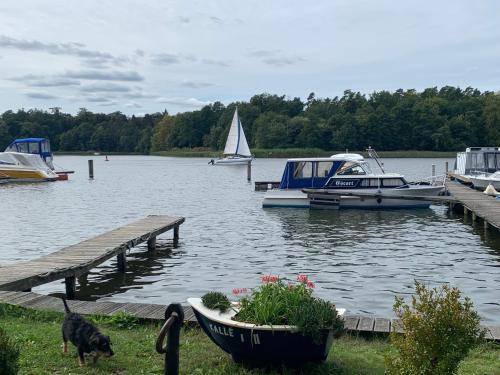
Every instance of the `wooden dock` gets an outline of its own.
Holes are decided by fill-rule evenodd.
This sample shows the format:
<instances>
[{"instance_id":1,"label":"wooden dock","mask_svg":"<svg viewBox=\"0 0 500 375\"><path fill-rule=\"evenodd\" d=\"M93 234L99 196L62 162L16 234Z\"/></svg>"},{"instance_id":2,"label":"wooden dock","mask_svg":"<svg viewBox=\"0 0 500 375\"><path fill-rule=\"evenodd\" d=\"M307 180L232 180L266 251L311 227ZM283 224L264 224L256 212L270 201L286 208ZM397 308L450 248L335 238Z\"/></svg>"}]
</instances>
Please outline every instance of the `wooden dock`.
<instances>
[{"instance_id":1,"label":"wooden dock","mask_svg":"<svg viewBox=\"0 0 500 375\"><path fill-rule=\"evenodd\" d=\"M157 216L149 216L145 218L55 252L36 259L4 266L0 268L0 290L17 291L30 291L33 287L65 278L67 299L74 299L76 278L86 274L93 268L116 256L119 270L123 272L126 270L126 251L146 241L150 251L156 247L156 237L169 230L174 229L173 242L176 247L179 239L179 226L186 220L181 217Z\"/></svg>"},{"instance_id":2,"label":"wooden dock","mask_svg":"<svg viewBox=\"0 0 500 375\"><path fill-rule=\"evenodd\" d=\"M163 322L167 305L157 304L129 303L78 301L68 301L69 308L73 311L83 315L101 315L110 316L118 312L125 312L139 319L154 321ZM396 319L389 319L370 316L348 315L344 318L346 330L350 333L369 336L376 335L388 335L392 329L399 333L403 333L400 322ZM22 306L22 307L41 310L50 310L64 312L64 307L61 299L56 297L37 294L38 293L26 292L0 291L0 303ZM491 341L500 341L500 327L488 326L486 338ZM197 324L193 311L190 306L183 305L185 321L191 324Z\"/></svg>"},{"instance_id":3,"label":"wooden dock","mask_svg":"<svg viewBox=\"0 0 500 375\"><path fill-rule=\"evenodd\" d=\"M471 213L473 223L479 218L484 221L483 222L486 229L490 225L500 230L500 201L493 197L485 194L480 191L471 188L456 181L447 181L446 187L449 192L455 199L455 203L451 203L452 209L457 203L463 207L464 217Z\"/></svg>"}]
</instances>

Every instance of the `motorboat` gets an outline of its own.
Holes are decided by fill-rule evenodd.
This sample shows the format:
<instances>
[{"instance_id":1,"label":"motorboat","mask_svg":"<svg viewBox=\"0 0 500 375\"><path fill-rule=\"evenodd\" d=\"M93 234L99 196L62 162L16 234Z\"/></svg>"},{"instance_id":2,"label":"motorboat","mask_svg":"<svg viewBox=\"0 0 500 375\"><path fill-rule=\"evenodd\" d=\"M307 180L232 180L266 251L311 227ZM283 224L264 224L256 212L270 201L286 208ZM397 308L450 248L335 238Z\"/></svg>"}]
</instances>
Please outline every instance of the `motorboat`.
<instances>
[{"instance_id":1,"label":"motorboat","mask_svg":"<svg viewBox=\"0 0 500 375\"><path fill-rule=\"evenodd\" d=\"M247 164L253 160L238 113L237 108L234 113L224 150L224 157L215 160L211 159L210 163L214 165L232 165Z\"/></svg>"},{"instance_id":2,"label":"motorboat","mask_svg":"<svg viewBox=\"0 0 500 375\"><path fill-rule=\"evenodd\" d=\"M58 175L60 180L68 180L68 174L74 173L73 171L63 170L58 170L54 167L53 158L53 154L51 148L50 141L45 138L37 138L33 137L31 138L22 138L14 140L5 150L5 152L11 152L38 155L44 162L48 166Z\"/></svg>"},{"instance_id":3,"label":"motorboat","mask_svg":"<svg viewBox=\"0 0 500 375\"><path fill-rule=\"evenodd\" d=\"M263 203L263 207L280 207L309 208L309 199L306 194L301 191L305 188L322 188L327 182L330 177L334 176L338 169L347 163L364 163L369 168L362 155L350 153L344 153L342 154L335 154L330 157L300 158L288 159L278 188L274 188L267 191L264 196Z\"/></svg>"},{"instance_id":4,"label":"motorboat","mask_svg":"<svg viewBox=\"0 0 500 375\"><path fill-rule=\"evenodd\" d=\"M483 190L487 188L489 186L487 185L492 185L496 190L500 190L500 171L496 171L496 172L489 174L477 175L473 176L469 176L469 178L472 183L473 187L479 189Z\"/></svg>"},{"instance_id":5,"label":"motorboat","mask_svg":"<svg viewBox=\"0 0 500 375\"><path fill-rule=\"evenodd\" d=\"M432 197L438 197L444 190L444 184L437 183L435 179L430 182L408 183L402 174L396 173L386 173L382 164L379 160L375 150L368 148L368 153L375 161L380 169L380 173L374 173L369 164L365 161L344 162L342 166L337 170L334 176L330 177L324 187L320 189L303 189L302 191L308 195L311 209L329 209L352 208L377 209L384 208L428 208L432 202Z\"/></svg>"},{"instance_id":6,"label":"motorboat","mask_svg":"<svg viewBox=\"0 0 500 375\"><path fill-rule=\"evenodd\" d=\"M471 183L473 187L483 190L491 183L496 188L500 188L500 175L496 172L500 172L500 147L468 147L465 152L458 153L455 162L455 167L452 176L464 182Z\"/></svg>"},{"instance_id":7,"label":"motorboat","mask_svg":"<svg viewBox=\"0 0 500 375\"><path fill-rule=\"evenodd\" d=\"M8 152L0 153L0 176L6 179L10 182L29 182L52 181L58 180L58 176L39 156L26 153Z\"/></svg>"}]
</instances>

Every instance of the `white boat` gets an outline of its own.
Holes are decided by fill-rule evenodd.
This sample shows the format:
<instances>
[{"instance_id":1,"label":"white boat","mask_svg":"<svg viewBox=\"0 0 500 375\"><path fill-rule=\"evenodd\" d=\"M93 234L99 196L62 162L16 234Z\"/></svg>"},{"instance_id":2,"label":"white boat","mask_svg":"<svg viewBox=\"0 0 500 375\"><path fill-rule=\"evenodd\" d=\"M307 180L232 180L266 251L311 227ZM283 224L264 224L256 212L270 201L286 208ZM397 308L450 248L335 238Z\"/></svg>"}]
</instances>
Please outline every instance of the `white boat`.
<instances>
[{"instance_id":1,"label":"white boat","mask_svg":"<svg viewBox=\"0 0 500 375\"><path fill-rule=\"evenodd\" d=\"M495 173L500 171L500 147L468 147L465 152L458 153L455 162L455 168L453 172L455 176L463 181L472 183L473 187L484 190L490 183L496 188L500 188L499 175Z\"/></svg>"},{"instance_id":2,"label":"white boat","mask_svg":"<svg viewBox=\"0 0 500 375\"><path fill-rule=\"evenodd\" d=\"M492 185L496 190L500 190L500 171L498 171L487 175L485 174L481 175L469 176L469 178L475 188L483 190L487 188L489 186L487 185Z\"/></svg>"},{"instance_id":3,"label":"white boat","mask_svg":"<svg viewBox=\"0 0 500 375\"><path fill-rule=\"evenodd\" d=\"M267 190L264 196L263 203L263 207L281 207L304 208L309 208L309 200L306 194L302 192L302 188L322 188L327 182L329 178L333 176L338 169L347 162L364 162L363 156L358 154L346 154L337 154L330 157L300 158L288 159L278 188Z\"/></svg>"},{"instance_id":4,"label":"white boat","mask_svg":"<svg viewBox=\"0 0 500 375\"><path fill-rule=\"evenodd\" d=\"M437 196L443 191L444 185L435 186L430 184L412 184L407 182L402 174L394 173L385 173L381 164L375 159L381 170L381 173L374 173L369 165L360 154L340 154L327 158L289 159L279 189L268 190L265 195L262 207L292 207L329 209L348 208L413 208L428 207L432 202L424 198L428 196ZM384 196L393 196L385 199ZM404 199L406 195L410 199Z\"/></svg>"},{"instance_id":5,"label":"white boat","mask_svg":"<svg viewBox=\"0 0 500 375\"><path fill-rule=\"evenodd\" d=\"M12 152L4 152L0 154L0 176L7 178L9 182L29 182L54 181L58 179L58 175L37 155L31 154Z\"/></svg>"},{"instance_id":6,"label":"white boat","mask_svg":"<svg viewBox=\"0 0 500 375\"><path fill-rule=\"evenodd\" d=\"M234 113L226 144L224 150L224 157L216 160L211 159L211 163L215 165L228 165L247 164L253 159L238 115L238 110L236 109Z\"/></svg>"}]
</instances>

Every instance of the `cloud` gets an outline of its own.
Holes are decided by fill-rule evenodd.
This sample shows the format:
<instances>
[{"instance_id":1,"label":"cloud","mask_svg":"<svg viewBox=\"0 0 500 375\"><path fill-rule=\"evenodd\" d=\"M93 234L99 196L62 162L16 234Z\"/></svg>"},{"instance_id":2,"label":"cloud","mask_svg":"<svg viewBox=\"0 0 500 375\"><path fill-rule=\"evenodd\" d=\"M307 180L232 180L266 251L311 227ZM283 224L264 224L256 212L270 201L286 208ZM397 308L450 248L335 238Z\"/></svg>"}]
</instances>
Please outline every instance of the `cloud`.
<instances>
[{"instance_id":1,"label":"cloud","mask_svg":"<svg viewBox=\"0 0 500 375\"><path fill-rule=\"evenodd\" d=\"M42 52L54 55L63 55L74 56L86 59L90 61L110 62L119 63L124 59L116 57L109 53L87 49L84 44L75 42L63 43L47 43L35 40L18 39L3 35L0 35L0 48L8 48L33 52Z\"/></svg>"},{"instance_id":2,"label":"cloud","mask_svg":"<svg viewBox=\"0 0 500 375\"><path fill-rule=\"evenodd\" d=\"M201 59L202 63L210 65L214 65L226 67L230 65L225 61L221 60L209 59Z\"/></svg>"},{"instance_id":3,"label":"cloud","mask_svg":"<svg viewBox=\"0 0 500 375\"><path fill-rule=\"evenodd\" d=\"M212 16L208 18L214 22L215 23L220 24L224 21L221 18L213 16Z\"/></svg>"},{"instance_id":4,"label":"cloud","mask_svg":"<svg viewBox=\"0 0 500 375\"><path fill-rule=\"evenodd\" d=\"M80 91L90 93L95 92L127 92L131 91L131 88L127 86L109 82L107 83L101 83L89 84L82 87Z\"/></svg>"},{"instance_id":5,"label":"cloud","mask_svg":"<svg viewBox=\"0 0 500 375\"><path fill-rule=\"evenodd\" d=\"M279 53L282 52L278 49L275 49L271 50L257 50L250 52L250 55L256 57L266 57L275 56Z\"/></svg>"},{"instance_id":6,"label":"cloud","mask_svg":"<svg viewBox=\"0 0 500 375\"><path fill-rule=\"evenodd\" d=\"M58 97L47 93L41 92L27 92L29 93L25 93L25 95L31 98L36 99L40 99L44 100L49 99L58 99Z\"/></svg>"},{"instance_id":7,"label":"cloud","mask_svg":"<svg viewBox=\"0 0 500 375\"><path fill-rule=\"evenodd\" d=\"M156 54L151 57L151 61L155 64L160 65L166 65L177 64L181 62L181 58L174 54L162 53L160 54Z\"/></svg>"},{"instance_id":8,"label":"cloud","mask_svg":"<svg viewBox=\"0 0 500 375\"><path fill-rule=\"evenodd\" d=\"M68 78L90 80L118 81L143 81L144 79L140 74L134 71L109 71L87 70L81 70L79 71L68 71L62 75Z\"/></svg>"},{"instance_id":9,"label":"cloud","mask_svg":"<svg viewBox=\"0 0 500 375\"><path fill-rule=\"evenodd\" d=\"M129 108L141 108L143 107L139 104L135 102L132 101L125 104L125 106Z\"/></svg>"},{"instance_id":10,"label":"cloud","mask_svg":"<svg viewBox=\"0 0 500 375\"><path fill-rule=\"evenodd\" d=\"M80 86L80 81L72 79L61 77L54 76L50 77L39 75L28 74L26 75L9 78L9 80L18 82L22 82L31 87L54 87L75 86Z\"/></svg>"},{"instance_id":11,"label":"cloud","mask_svg":"<svg viewBox=\"0 0 500 375\"><path fill-rule=\"evenodd\" d=\"M190 18L188 17L180 16L179 19L181 23L185 24L190 23Z\"/></svg>"},{"instance_id":12,"label":"cloud","mask_svg":"<svg viewBox=\"0 0 500 375\"><path fill-rule=\"evenodd\" d=\"M98 97L90 97L86 98L86 101L96 103L104 103L111 102L111 98L109 97L102 97L96 96Z\"/></svg>"},{"instance_id":13,"label":"cloud","mask_svg":"<svg viewBox=\"0 0 500 375\"><path fill-rule=\"evenodd\" d=\"M196 108L199 108L212 103L209 101L201 101L195 98L183 98L177 97L167 98L161 97L156 99L156 102L161 103L171 104L181 106Z\"/></svg>"},{"instance_id":14,"label":"cloud","mask_svg":"<svg viewBox=\"0 0 500 375\"><path fill-rule=\"evenodd\" d=\"M272 58L268 58L261 60L265 63L269 65L277 66L278 67L282 67L288 65L293 65L297 63L303 62L306 60L300 57L273 57L275 58L270 57Z\"/></svg>"},{"instance_id":15,"label":"cloud","mask_svg":"<svg viewBox=\"0 0 500 375\"><path fill-rule=\"evenodd\" d=\"M180 84L182 87L193 88L201 88L213 86L215 85L213 83L205 82L204 82L184 81Z\"/></svg>"}]
</instances>

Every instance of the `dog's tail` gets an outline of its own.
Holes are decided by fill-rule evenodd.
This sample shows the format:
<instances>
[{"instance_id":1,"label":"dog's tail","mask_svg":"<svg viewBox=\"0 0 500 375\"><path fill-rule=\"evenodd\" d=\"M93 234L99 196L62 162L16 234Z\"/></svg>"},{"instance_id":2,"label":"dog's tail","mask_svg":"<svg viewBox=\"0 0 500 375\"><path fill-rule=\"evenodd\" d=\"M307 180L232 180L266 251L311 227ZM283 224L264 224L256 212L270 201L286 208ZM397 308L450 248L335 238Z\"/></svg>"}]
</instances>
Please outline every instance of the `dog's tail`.
<instances>
[{"instance_id":1,"label":"dog's tail","mask_svg":"<svg viewBox=\"0 0 500 375\"><path fill-rule=\"evenodd\" d=\"M71 312L69 308L65 297L62 297L62 300L64 305L65 311L66 313L70 313Z\"/></svg>"}]
</instances>

